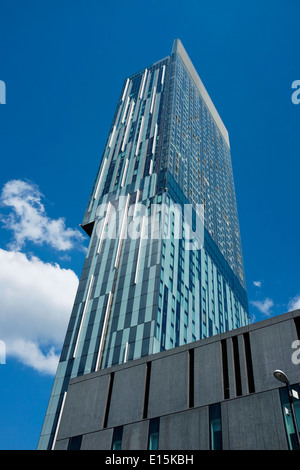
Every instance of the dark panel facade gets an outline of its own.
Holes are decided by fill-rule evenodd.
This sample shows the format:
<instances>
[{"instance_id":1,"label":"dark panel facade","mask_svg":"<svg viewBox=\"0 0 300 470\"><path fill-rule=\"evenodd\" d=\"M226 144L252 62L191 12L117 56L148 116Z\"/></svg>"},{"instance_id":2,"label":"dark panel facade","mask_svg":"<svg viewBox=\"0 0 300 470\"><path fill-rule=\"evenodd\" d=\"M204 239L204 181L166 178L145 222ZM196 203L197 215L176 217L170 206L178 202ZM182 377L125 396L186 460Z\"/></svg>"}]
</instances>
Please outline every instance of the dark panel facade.
<instances>
[{"instance_id":1,"label":"dark panel facade","mask_svg":"<svg viewBox=\"0 0 300 470\"><path fill-rule=\"evenodd\" d=\"M54 449L67 449L79 442L80 449L121 449L206 450L213 449L249 450L291 449L295 441L291 418L284 395L286 387L273 377L274 369L281 369L286 373L293 387L299 389L300 375L299 342L300 309L254 324L126 363L72 379L68 388ZM300 400L295 400L295 408L300 422ZM118 434L122 437L114 442L114 436Z\"/></svg>"}]
</instances>

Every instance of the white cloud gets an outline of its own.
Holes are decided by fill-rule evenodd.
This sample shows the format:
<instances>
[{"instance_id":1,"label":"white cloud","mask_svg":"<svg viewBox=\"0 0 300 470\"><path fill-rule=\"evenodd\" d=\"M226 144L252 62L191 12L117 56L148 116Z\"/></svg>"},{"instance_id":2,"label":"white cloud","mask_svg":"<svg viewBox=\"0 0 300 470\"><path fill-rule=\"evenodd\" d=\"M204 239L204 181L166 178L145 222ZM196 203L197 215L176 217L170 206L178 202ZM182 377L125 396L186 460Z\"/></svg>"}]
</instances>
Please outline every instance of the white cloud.
<instances>
[{"instance_id":1,"label":"white cloud","mask_svg":"<svg viewBox=\"0 0 300 470\"><path fill-rule=\"evenodd\" d=\"M253 281L254 286L259 287L259 289L262 285L262 281Z\"/></svg>"},{"instance_id":2,"label":"white cloud","mask_svg":"<svg viewBox=\"0 0 300 470\"><path fill-rule=\"evenodd\" d=\"M262 313L267 316L270 316L271 314L271 309L274 305L274 303L272 299L266 298L265 300L261 301L251 301L250 303L255 307Z\"/></svg>"},{"instance_id":3,"label":"white cloud","mask_svg":"<svg viewBox=\"0 0 300 470\"><path fill-rule=\"evenodd\" d=\"M17 250L21 250L24 246L26 241L30 241L40 245L44 244L48 244L58 250L63 251L69 250L78 246L83 249L82 244L84 239L83 235L78 229L66 228L64 218L52 219L47 216L42 200L43 196L36 185L20 180L11 180L4 185L1 196L1 205L12 208L11 214L0 217L5 227L13 232L14 240L9 246L10 249Z\"/></svg>"},{"instance_id":4,"label":"white cloud","mask_svg":"<svg viewBox=\"0 0 300 470\"><path fill-rule=\"evenodd\" d=\"M290 300L290 301L288 305L288 311L293 311L299 309L300 309L300 295L299 295Z\"/></svg>"},{"instance_id":5,"label":"white cloud","mask_svg":"<svg viewBox=\"0 0 300 470\"><path fill-rule=\"evenodd\" d=\"M66 331L78 285L78 278L72 270L60 268L57 264L44 263L36 257L29 258L23 253L19 252L7 251L0 249L0 339L5 342L7 358L13 356L23 363L41 372L54 374L58 363L60 351Z\"/></svg>"}]
</instances>

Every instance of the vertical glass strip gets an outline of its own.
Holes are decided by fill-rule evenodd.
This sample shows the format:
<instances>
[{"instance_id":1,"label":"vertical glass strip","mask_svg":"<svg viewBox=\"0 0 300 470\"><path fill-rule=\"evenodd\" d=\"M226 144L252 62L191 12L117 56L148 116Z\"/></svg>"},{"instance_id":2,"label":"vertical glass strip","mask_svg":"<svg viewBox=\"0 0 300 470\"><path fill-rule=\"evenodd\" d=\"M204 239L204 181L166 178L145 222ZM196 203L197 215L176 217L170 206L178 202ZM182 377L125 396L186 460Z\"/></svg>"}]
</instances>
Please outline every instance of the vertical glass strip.
<instances>
[{"instance_id":1,"label":"vertical glass strip","mask_svg":"<svg viewBox=\"0 0 300 470\"><path fill-rule=\"evenodd\" d=\"M221 407L219 403L208 406L210 407L209 408L209 422L210 444L210 450L222 450L222 438L221 415Z\"/></svg>"},{"instance_id":2,"label":"vertical glass strip","mask_svg":"<svg viewBox=\"0 0 300 470\"><path fill-rule=\"evenodd\" d=\"M119 426L115 428L114 429L113 434L111 450L121 450L122 443L123 427L124 426Z\"/></svg>"},{"instance_id":3,"label":"vertical glass strip","mask_svg":"<svg viewBox=\"0 0 300 470\"><path fill-rule=\"evenodd\" d=\"M189 352L189 406L190 408L194 406L194 349L190 349Z\"/></svg>"},{"instance_id":4,"label":"vertical glass strip","mask_svg":"<svg viewBox=\"0 0 300 470\"><path fill-rule=\"evenodd\" d=\"M80 338L82 328L86 312L87 306L89 301L92 288L94 280L94 275L92 275L90 281L84 307L82 314L79 330L77 335L77 339L76 341L74 350L73 355L74 359L76 356L77 350Z\"/></svg>"},{"instance_id":5,"label":"vertical glass strip","mask_svg":"<svg viewBox=\"0 0 300 470\"><path fill-rule=\"evenodd\" d=\"M113 371L110 375L109 385L107 398L106 405L103 422L103 428L106 428L107 426L109 412L111 400L113 386L114 380L114 373Z\"/></svg>"},{"instance_id":6,"label":"vertical glass strip","mask_svg":"<svg viewBox=\"0 0 300 470\"><path fill-rule=\"evenodd\" d=\"M150 385L151 367L151 362L147 362L146 366L146 370L145 389L144 397L143 414L143 419L147 418L148 409L149 393Z\"/></svg>"},{"instance_id":7,"label":"vertical glass strip","mask_svg":"<svg viewBox=\"0 0 300 470\"><path fill-rule=\"evenodd\" d=\"M79 436L72 436L69 440L68 446L67 450L80 450L82 441L82 435L77 435Z\"/></svg>"},{"instance_id":8,"label":"vertical glass strip","mask_svg":"<svg viewBox=\"0 0 300 470\"><path fill-rule=\"evenodd\" d=\"M138 153L141 140L142 132L143 132L144 120L145 119L142 115L141 122L138 138L136 148L135 155L139 154Z\"/></svg>"},{"instance_id":9,"label":"vertical glass strip","mask_svg":"<svg viewBox=\"0 0 300 470\"><path fill-rule=\"evenodd\" d=\"M229 397L229 384L228 365L228 361L227 350L226 339L222 340L221 341L221 348L222 358L223 386L223 393L224 399L228 399Z\"/></svg>"},{"instance_id":10,"label":"vertical glass strip","mask_svg":"<svg viewBox=\"0 0 300 470\"><path fill-rule=\"evenodd\" d=\"M125 134L123 140L121 151L123 152L125 148L126 142L127 144L127 139L129 131L129 129L131 125L131 119L135 103L136 102L132 101L130 106L129 117L128 117L126 129Z\"/></svg>"},{"instance_id":11,"label":"vertical glass strip","mask_svg":"<svg viewBox=\"0 0 300 470\"><path fill-rule=\"evenodd\" d=\"M238 341L238 336L234 336L233 338L232 336L233 353L234 359L235 379L236 391L236 395L238 396L242 395L242 386L241 381L240 364L239 356Z\"/></svg>"},{"instance_id":12,"label":"vertical glass strip","mask_svg":"<svg viewBox=\"0 0 300 470\"><path fill-rule=\"evenodd\" d=\"M299 450L296 435L295 428L292 415L291 407L288 392L289 394L287 387L281 387L279 390L283 416L288 444L290 450ZM294 407L295 415L298 427L300 427L300 400L294 400ZM300 394L300 385L292 385L292 388Z\"/></svg>"},{"instance_id":13,"label":"vertical glass strip","mask_svg":"<svg viewBox=\"0 0 300 470\"><path fill-rule=\"evenodd\" d=\"M247 374L248 384L248 389L249 393L255 393L255 389L254 378L253 368L251 350L249 333L248 332L243 334L245 351L246 361Z\"/></svg>"},{"instance_id":14,"label":"vertical glass strip","mask_svg":"<svg viewBox=\"0 0 300 470\"><path fill-rule=\"evenodd\" d=\"M149 421L149 429L148 448L150 450L158 450L159 438L159 418L154 418Z\"/></svg>"}]
</instances>

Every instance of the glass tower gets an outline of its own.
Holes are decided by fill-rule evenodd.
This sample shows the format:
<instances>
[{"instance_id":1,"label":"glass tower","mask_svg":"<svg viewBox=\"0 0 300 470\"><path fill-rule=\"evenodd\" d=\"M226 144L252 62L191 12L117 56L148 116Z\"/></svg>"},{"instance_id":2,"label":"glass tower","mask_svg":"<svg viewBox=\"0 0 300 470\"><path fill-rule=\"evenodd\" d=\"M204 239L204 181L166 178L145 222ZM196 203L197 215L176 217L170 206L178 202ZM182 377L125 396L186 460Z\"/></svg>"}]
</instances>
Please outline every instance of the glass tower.
<instances>
[{"instance_id":1,"label":"glass tower","mask_svg":"<svg viewBox=\"0 0 300 470\"><path fill-rule=\"evenodd\" d=\"M123 86L82 225L90 241L59 363L38 447L40 449L52 449L55 442L62 407L70 378L85 374L220 333L248 324L248 306L228 133L181 42L176 38L170 55L126 79Z\"/></svg>"}]
</instances>

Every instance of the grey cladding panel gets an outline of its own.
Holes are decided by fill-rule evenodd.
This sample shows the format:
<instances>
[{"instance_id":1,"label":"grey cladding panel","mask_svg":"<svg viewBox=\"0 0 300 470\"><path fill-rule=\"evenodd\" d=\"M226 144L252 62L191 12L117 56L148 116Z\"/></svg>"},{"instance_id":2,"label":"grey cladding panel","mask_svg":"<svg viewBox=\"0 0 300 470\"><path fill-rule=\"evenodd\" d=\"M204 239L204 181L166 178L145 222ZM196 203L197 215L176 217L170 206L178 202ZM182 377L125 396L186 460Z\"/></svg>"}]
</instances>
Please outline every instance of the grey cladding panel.
<instances>
[{"instance_id":1,"label":"grey cladding panel","mask_svg":"<svg viewBox=\"0 0 300 470\"><path fill-rule=\"evenodd\" d=\"M55 446L55 450L67 450L69 442L69 439L63 439L61 440L56 442Z\"/></svg>"},{"instance_id":2,"label":"grey cladding panel","mask_svg":"<svg viewBox=\"0 0 300 470\"><path fill-rule=\"evenodd\" d=\"M200 409L192 409L185 412L178 413L162 417L160 420L160 428L159 445L160 449L169 450L205 450L209 449L209 440L207 430L209 426L208 423L208 406Z\"/></svg>"},{"instance_id":3,"label":"grey cladding panel","mask_svg":"<svg viewBox=\"0 0 300 470\"><path fill-rule=\"evenodd\" d=\"M275 390L255 395L249 395L235 400L231 400L222 403L222 424L224 449L237 450L270 450L287 449L285 433L280 407L278 391Z\"/></svg>"},{"instance_id":4,"label":"grey cladding panel","mask_svg":"<svg viewBox=\"0 0 300 470\"><path fill-rule=\"evenodd\" d=\"M194 349L194 355L194 406L201 406L222 401L223 397L222 372L221 351L220 342L214 342Z\"/></svg>"},{"instance_id":5,"label":"grey cladding panel","mask_svg":"<svg viewBox=\"0 0 300 470\"><path fill-rule=\"evenodd\" d=\"M113 433L113 429L109 429L98 432L91 433L83 436L82 441L81 450L106 450L111 448L112 439Z\"/></svg>"},{"instance_id":6,"label":"grey cladding panel","mask_svg":"<svg viewBox=\"0 0 300 470\"><path fill-rule=\"evenodd\" d=\"M146 364L142 364L134 367L129 367L123 370L117 371L115 372L111 399L107 426L118 426L122 424L129 423L142 419L144 398L144 392L146 373Z\"/></svg>"},{"instance_id":7,"label":"grey cladding panel","mask_svg":"<svg viewBox=\"0 0 300 470\"><path fill-rule=\"evenodd\" d=\"M61 424L58 435L58 439L79 435L101 429L103 421L108 389L109 375L107 374L100 377L96 377L92 379L79 381L74 383L69 386L62 418Z\"/></svg>"},{"instance_id":8,"label":"grey cladding panel","mask_svg":"<svg viewBox=\"0 0 300 470\"><path fill-rule=\"evenodd\" d=\"M153 417L175 412L180 411L187 408L188 398L188 352L183 352L170 356L161 358L152 362L149 397L148 417Z\"/></svg>"},{"instance_id":9,"label":"grey cladding panel","mask_svg":"<svg viewBox=\"0 0 300 470\"><path fill-rule=\"evenodd\" d=\"M291 383L295 382L299 382L299 366L292 363L292 354L294 351L291 347L293 341L296 339L295 330L291 321L284 321L259 329L250 332L250 338L252 354L254 377L256 389L257 392L278 387L278 382L273 376L274 370L279 369L283 370L288 376Z\"/></svg>"},{"instance_id":10,"label":"grey cladding panel","mask_svg":"<svg viewBox=\"0 0 300 470\"><path fill-rule=\"evenodd\" d=\"M128 450L134 450L138 449L145 450L147 449L148 439L148 430L149 424L148 419L140 422L131 424L124 426L123 430L122 441L122 448Z\"/></svg>"}]
</instances>

